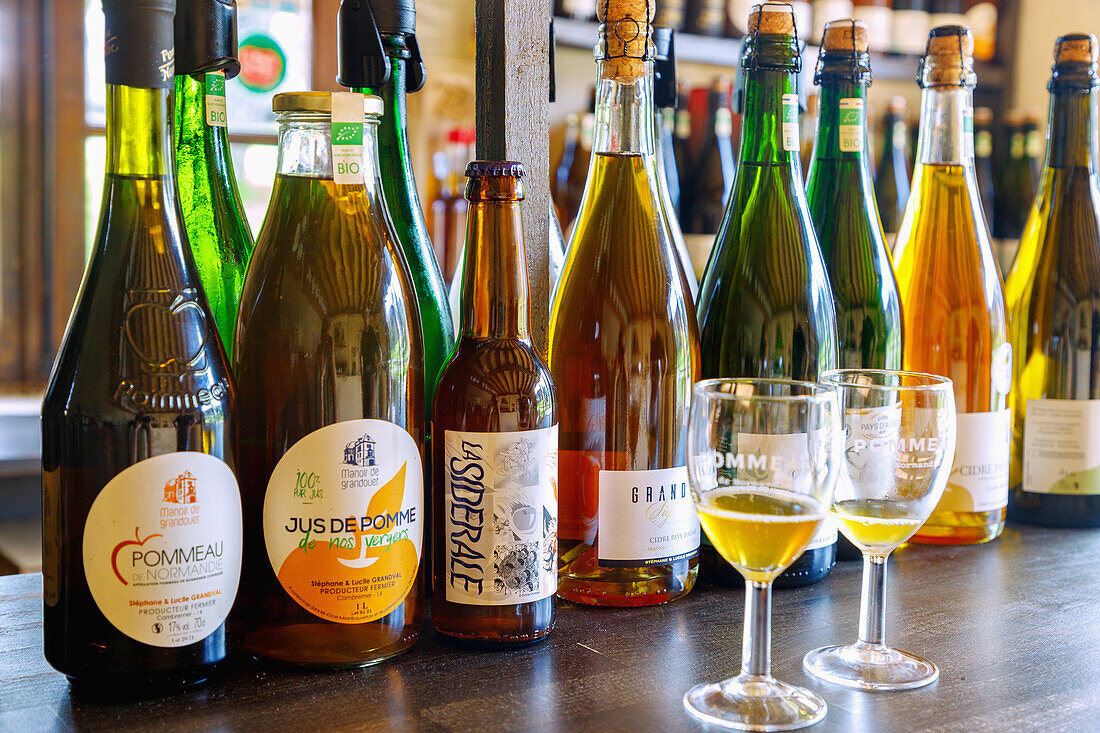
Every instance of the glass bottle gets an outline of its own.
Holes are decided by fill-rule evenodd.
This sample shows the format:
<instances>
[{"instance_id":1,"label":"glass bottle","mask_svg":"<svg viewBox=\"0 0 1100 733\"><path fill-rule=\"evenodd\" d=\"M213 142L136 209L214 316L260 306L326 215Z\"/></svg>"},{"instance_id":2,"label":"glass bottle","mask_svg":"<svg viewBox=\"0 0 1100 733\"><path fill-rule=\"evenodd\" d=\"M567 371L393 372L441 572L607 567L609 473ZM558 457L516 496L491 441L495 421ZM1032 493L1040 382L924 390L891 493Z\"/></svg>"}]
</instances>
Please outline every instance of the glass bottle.
<instances>
[{"instance_id":1,"label":"glass bottle","mask_svg":"<svg viewBox=\"0 0 1100 733\"><path fill-rule=\"evenodd\" d=\"M1100 191L1096 176L1098 87L1097 62L1098 47L1095 35L1071 34L1058 39L1050 88L1051 94L1050 131L1045 168L1015 264L1006 284L1011 340L1016 356L1011 403L1014 419L1008 514L1010 520L1059 527L1100 527L1100 349L1100 332L1097 327L1100 306Z\"/></svg>"},{"instance_id":2,"label":"glass bottle","mask_svg":"<svg viewBox=\"0 0 1100 733\"><path fill-rule=\"evenodd\" d=\"M652 49L648 19L629 16L631 0L609 0L598 7L603 21L596 50L598 84L597 119L593 159L580 213L575 224L551 315L549 365L558 393L560 432L559 473L559 596L566 600L594 605L639 606L671 601L691 591L696 575L699 526L687 488L685 416L698 364L698 337L687 288L657 190L653 134ZM637 23L641 32L625 41L610 31L619 23ZM648 510L662 503L668 513L659 532Z\"/></svg>"},{"instance_id":3,"label":"glass bottle","mask_svg":"<svg viewBox=\"0 0 1100 733\"><path fill-rule=\"evenodd\" d=\"M236 387L187 240L172 169L170 92L173 80L173 0L104 0L107 156L101 213L91 257L46 391L42 409L44 650L47 661L77 685L114 695L163 694L206 681L230 651L225 624L240 580L242 543L241 500L233 470Z\"/></svg>"},{"instance_id":4,"label":"glass bottle","mask_svg":"<svg viewBox=\"0 0 1100 733\"><path fill-rule=\"evenodd\" d=\"M906 121L906 105L904 97L898 96L892 99L884 120L883 150L875 176L874 189L877 206L883 228L892 243L900 225L910 193L909 158L907 153L908 133Z\"/></svg>"},{"instance_id":5,"label":"glass bottle","mask_svg":"<svg viewBox=\"0 0 1100 733\"><path fill-rule=\"evenodd\" d=\"M225 83L239 72L240 66L236 58L236 4L227 5L215 0L179 0L175 20L176 54L175 59L174 106L175 171L188 240L205 294L226 351L231 357L234 329L243 281L254 243L237 187L230 152L226 120Z\"/></svg>"},{"instance_id":6,"label":"glass bottle","mask_svg":"<svg viewBox=\"0 0 1100 733\"><path fill-rule=\"evenodd\" d=\"M993 114L991 109L986 107L979 107L974 109L974 135L975 169L979 192L979 196L983 206L983 212L988 222L992 219L994 211L993 139L992 130Z\"/></svg>"},{"instance_id":7,"label":"glass bottle","mask_svg":"<svg viewBox=\"0 0 1100 733\"><path fill-rule=\"evenodd\" d=\"M419 636L423 606L422 545L426 522L422 454L424 424L422 340L414 284L384 203L377 153L377 130L384 107L382 99L353 93L306 92L277 94L272 103L279 122L279 161L272 196L245 284L237 328L235 362L240 381L240 459L250 468L243 477L246 563L240 608L246 650L255 656L305 667L352 667L373 663L408 649Z\"/></svg>"},{"instance_id":8,"label":"glass bottle","mask_svg":"<svg viewBox=\"0 0 1100 733\"><path fill-rule=\"evenodd\" d=\"M338 83L365 94L379 96L383 101L384 112L378 128L378 156L387 173L382 178L384 200L400 245L411 272L419 310L424 351L424 386L425 404L431 406L437 377L454 344L454 331L442 274L434 253L420 201L408 144L406 94L418 91L424 84L425 72L415 34L415 6L412 0L372 0L370 5L342 2L338 19L338 42L341 62ZM373 53L364 38L372 28L381 42L381 54ZM389 75L365 73L372 60L374 69L389 66ZM426 444L426 455L430 456L430 444ZM344 63L345 58L359 63Z\"/></svg>"},{"instance_id":9,"label":"glass bottle","mask_svg":"<svg viewBox=\"0 0 1100 733\"><path fill-rule=\"evenodd\" d=\"M994 227L997 239L995 253L1002 272L1007 272L1011 267L1037 189L1038 181L1036 168L1032 164L1029 152L1029 136L1033 135L1034 126L1029 126L1026 112L1022 110L1009 110L1005 117L1008 148L997 191Z\"/></svg>"},{"instance_id":10,"label":"glass bottle","mask_svg":"<svg viewBox=\"0 0 1100 733\"><path fill-rule=\"evenodd\" d=\"M1004 297L975 180L973 159L972 92L976 79L972 66L972 37L964 26L940 26L931 31L920 77L922 89L920 132L912 192L897 239L896 275L904 313L904 369L949 377L953 380L957 413L957 441L953 467L944 495L931 517L914 536L914 541L941 544L971 544L994 539L1003 531L1008 488L1010 420L1006 402L1012 382L1012 348L1007 342Z\"/></svg>"},{"instance_id":11,"label":"glass bottle","mask_svg":"<svg viewBox=\"0 0 1100 733\"><path fill-rule=\"evenodd\" d=\"M727 76L716 81L710 92L710 114L693 173L694 185L692 198L686 215L689 231L694 234L710 234L718 231L722 218L724 209L734 182L736 167L732 140L733 126L730 104L731 83Z\"/></svg>"},{"instance_id":12,"label":"glass bottle","mask_svg":"<svg viewBox=\"0 0 1100 733\"><path fill-rule=\"evenodd\" d=\"M655 158L658 194L664 211L663 217L668 224L676 255L684 276L693 304L698 292L698 283L680 224L680 195L678 171L676 167L674 144L674 117L677 93L674 33L668 28L655 28L654 33L656 52L654 68L654 99L656 111Z\"/></svg>"},{"instance_id":13,"label":"glass bottle","mask_svg":"<svg viewBox=\"0 0 1100 733\"><path fill-rule=\"evenodd\" d=\"M832 291L808 209L801 174L796 76L802 64L794 20L788 7L764 5L753 10L741 62L744 73L743 125L737 174L717 238L704 274L697 311L701 335L702 377L771 377L815 381L820 372L837 367L837 330ZM775 581L787 586L820 580L835 564L836 527L824 525L808 550ZM734 586L742 581L704 540L702 555L704 579Z\"/></svg>"},{"instance_id":14,"label":"glass bottle","mask_svg":"<svg viewBox=\"0 0 1100 733\"><path fill-rule=\"evenodd\" d=\"M566 115L566 127L564 135L562 153L558 164L555 168L552 184L552 192L554 207L559 220L568 218L571 205L569 201L570 192L568 186L569 175L580 144L580 115L573 113Z\"/></svg>"},{"instance_id":15,"label":"glass bottle","mask_svg":"<svg viewBox=\"0 0 1100 733\"><path fill-rule=\"evenodd\" d=\"M897 287L873 195L867 149L866 120L867 90L871 82L870 56L868 52L869 30L863 22L842 20L829 23L826 27L814 82L821 86L820 114L808 178L807 195L809 209L829 276L836 313L840 369L900 369L902 365L902 317ZM844 536L838 536L838 558L860 560L861 552Z\"/></svg>"},{"instance_id":16,"label":"glass bottle","mask_svg":"<svg viewBox=\"0 0 1100 733\"><path fill-rule=\"evenodd\" d=\"M477 161L468 165L466 195L469 205L459 340L441 375L432 425L435 455L432 623L438 633L456 639L493 646L531 643L546 638L554 628L557 584L557 434L556 397L548 368L535 351L527 325L529 300L521 215L523 167L520 163Z\"/></svg>"}]
</instances>

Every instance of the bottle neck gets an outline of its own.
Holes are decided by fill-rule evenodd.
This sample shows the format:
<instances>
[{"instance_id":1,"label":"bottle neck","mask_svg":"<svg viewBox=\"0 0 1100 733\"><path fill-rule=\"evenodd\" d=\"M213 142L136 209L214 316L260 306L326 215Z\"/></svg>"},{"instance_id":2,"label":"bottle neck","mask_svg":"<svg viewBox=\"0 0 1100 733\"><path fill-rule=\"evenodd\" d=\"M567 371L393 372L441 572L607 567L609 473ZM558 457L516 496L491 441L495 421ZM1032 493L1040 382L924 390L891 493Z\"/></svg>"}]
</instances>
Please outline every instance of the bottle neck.
<instances>
[{"instance_id":1,"label":"bottle neck","mask_svg":"<svg viewBox=\"0 0 1100 733\"><path fill-rule=\"evenodd\" d=\"M469 185L466 243L465 254L466 259L461 292L461 336L476 339L515 339L531 344L528 326L528 284L520 202L516 197L516 179L504 177L472 178Z\"/></svg>"},{"instance_id":2,"label":"bottle neck","mask_svg":"<svg viewBox=\"0 0 1100 733\"><path fill-rule=\"evenodd\" d=\"M174 130L177 165L183 165L185 158L204 163L208 167L214 167L211 157L228 160L229 146L227 129L224 125L210 124L209 117L211 111L207 106L207 86L205 73L191 75L177 75L174 82ZM225 111L212 110L217 114Z\"/></svg>"},{"instance_id":3,"label":"bottle neck","mask_svg":"<svg viewBox=\"0 0 1100 733\"><path fill-rule=\"evenodd\" d=\"M331 141L331 116L325 113L290 112L279 115L279 133L277 175L284 176L329 179L334 178ZM377 116L364 123L362 154L363 183L369 191L381 191L378 157ZM357 185L347 183L345 187Z\"/></svg>"},{"instance_id":4,"label":"bottle neck","mask_svg":"<svg viewBox=\"0 0 1100 733\"><path fill-rule=\"evenodd\" d=\"M362 93L382 97L384 110L378 130L378 143L381 155L391 165L395 166L393 185L387 188L387 198L395 198L398 191L404 192L401 198L410 207L419 211L419 202L408 144L406 87L408 70L407 63L411 55L403 36L383 36L383 43L391 63L391 74L386 84L376 88L366 87L354 90ZM388 201L393 205L400 205L398 201Z\"/></svg>"},{"instance_id":5,"label":"bottle neck","mask_svg":"<svg viewBox=\"0 0 1100 733\"><path fill-rule=\"evenodd\" d=\"M628 153L652 155L655 149L654 140L653 64L651 60L644 63L645 72L637 78L605 78L606 61L597 61L598 80L595 110L595 129L592 149L594 153Z\"/></svg>"},{"instance_id":6,"label":"bottle neck","mask_svg":"<svg viewBox=\"0 0 1100 733\"><path fill-rule=\"evenodd\" d=\"M1046 166L1055 169L1086 168L1093 172L1098 149L1097 128L1097 90L1093 88L1087 91L1062 91L1053 93L1051 99L1051 112L1046 159Z\"/></svg>"},{"instance_id":7,"label":"bottle neck","mask_svg":"<svg viewBox=\"0 0 1100 733\"><path fill-rule=\"evenodd\" d=\"M821 84L817 131L813 156L815 160L834 160L854 162L869 172L866 144L866 83L840 82L830 82Z\"/></svg>"},{"instance_id":8,"label":"bottle neck","mask_svg":"<svg viewBox=\"0 0 1100 733\"><path fill-rule=\"evenodd\" d=\"M952 87L927 87L922 93L917 159L920 164L949 164L973 168L973 122L972 89L966 86Z\"/></svg>"},{"instance_id":9,"label":"bottle neck","mask_svg":"<svg viewBox=\"0 0 1100 733\"><path fill-rule=\"evenodd\" d=\"M743 164L785 165L801 181L798 111L794 71L770 69L745 70L743 118L747 123L742 126L741 146L739 158Z\"/></svg>"},{"instance_id":10,"label":"bottle neck","mask_svg":"<svg viewBox=\"0 0 1100 733\"><path fill-rule=\"evenodd\" d=\"M108 83L106 95L106 120L107 174L137 177L163 177L172 174L172 151L169 124L169 89L133 87Z\"/></svg>"}]
</instances>

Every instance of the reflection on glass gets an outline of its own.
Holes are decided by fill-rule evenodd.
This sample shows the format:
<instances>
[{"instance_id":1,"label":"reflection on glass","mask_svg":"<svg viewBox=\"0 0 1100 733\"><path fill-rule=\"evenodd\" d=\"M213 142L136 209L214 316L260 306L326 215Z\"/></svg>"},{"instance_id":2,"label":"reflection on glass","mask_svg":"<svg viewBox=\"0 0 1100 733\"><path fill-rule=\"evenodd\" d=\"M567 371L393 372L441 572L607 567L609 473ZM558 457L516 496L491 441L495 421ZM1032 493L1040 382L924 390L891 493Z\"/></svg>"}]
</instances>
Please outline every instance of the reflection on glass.
<instances>
[{"instance_id":1,"label":"reflection on glass","mask_svg":"<svg viewBox=\"0 0 1100 733\"><path fill-rule=\"evenodd\" d=\"M701 521L717 552L746 579L746 602L741 674L731 679L694 686L683 698L686 711L706 723L746 730L790 730L813 724L826 716L826 702L812 692L777 680L770 675L770 598L772 581L804 552L829 508L841 461L841 437L838 405L834 389L807 382L759 379L718 379L699 382L693 390L688 429L688 465L690 488Z\"/></svg>"},{"instance_id":2,"label":"reflection on glass","mask_svg":"<svg viewBox=\"0 0 1100 733\"><path fill-rule=\"evenodd\" d=\"M825 647L808 653L803 662L806 671L826 681L865 690L898 690L919 687L935 681L939 673L935 665L911 654L892 649L885 644L885 599L887 555L913 535L935 508L946 485L955 450L955 408L952 381L944 377L888 370L838 370L823 374L822 382L836 388L844 416L845 458L831 509L841 531L864 555L863 593L858 641L851 645Z\"/></svg>"}]
</instances>

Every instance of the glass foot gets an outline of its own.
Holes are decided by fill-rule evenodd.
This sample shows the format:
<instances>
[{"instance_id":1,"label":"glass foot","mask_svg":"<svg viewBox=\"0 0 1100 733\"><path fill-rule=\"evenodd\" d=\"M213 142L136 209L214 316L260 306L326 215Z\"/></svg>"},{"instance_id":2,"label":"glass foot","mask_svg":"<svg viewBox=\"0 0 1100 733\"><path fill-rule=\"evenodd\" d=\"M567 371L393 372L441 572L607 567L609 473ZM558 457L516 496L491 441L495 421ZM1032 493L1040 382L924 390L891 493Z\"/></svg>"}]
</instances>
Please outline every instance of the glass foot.
<instances>
[{"instance_id":1,"label":"glass foot","mask_svg":"<svg viewBox=\"0 0 1100 733\"><path fill-rule=\"evenodd\" d=\"M902 690L915 688L930 684L938 679L939 671L934 664L911 654L893 649L887 646L858 642L852 645L824 647L810 652L804 657L803 664L805 671L825 681L852 688L876 691Z\"/></svg>"},{"instance_id":2,"label":"glass foot","mask_svg":"<svg viewBox=\"0 0 1100 733\"><path fill-rule=\"evenodd\" d=\"M683 698L684 706L689 713L703 722L725 727L753 731L783 731L796 729L811 725L823 719L828 711L824 700L813 692L771 678L743 674L721 682L697 685L688 691Z\"/></svg>"}]
</instances>

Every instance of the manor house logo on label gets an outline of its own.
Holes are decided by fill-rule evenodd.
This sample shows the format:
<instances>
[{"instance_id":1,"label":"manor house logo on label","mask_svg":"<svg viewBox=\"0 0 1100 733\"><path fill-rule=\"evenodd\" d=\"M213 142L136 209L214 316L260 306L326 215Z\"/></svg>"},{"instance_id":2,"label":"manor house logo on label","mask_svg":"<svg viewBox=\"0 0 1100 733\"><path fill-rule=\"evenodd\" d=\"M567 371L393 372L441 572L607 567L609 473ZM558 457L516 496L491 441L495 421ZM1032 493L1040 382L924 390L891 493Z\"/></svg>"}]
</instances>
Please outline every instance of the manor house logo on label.
<instances>
[{"instance_id":1,"label":"manor house logo on label","mask_svg":"<svg viewBox=\"0 0 1100 733\"><path fill-rule=\"evenodd\" d=\"M163 488L164 494L163 502L178 504L192 504L197 502L196 480L190 471L186 471L167 482Z\"/></svg>"},{"instance_id":2,"label":"manor house logo on label","mask_svg":"<svg viewBox=\"0 0 1100 733\"><path fill-rule=\"evenodd\" d=\"M375 449L375 441L371 438L369 434L365 434L358 439L347 444L344 450L344 455L343 464L364 467L374 466L376 462Z\"/></svg>"}]
</instances>

